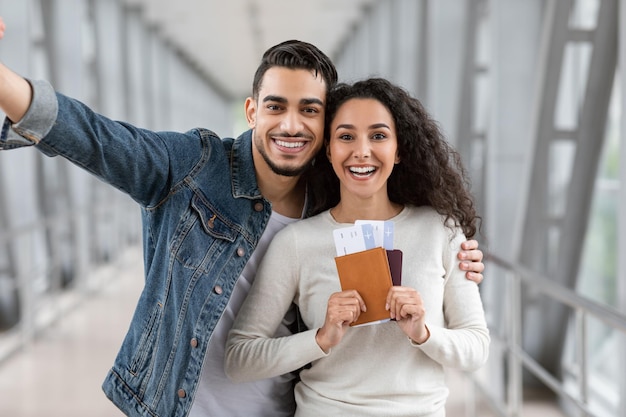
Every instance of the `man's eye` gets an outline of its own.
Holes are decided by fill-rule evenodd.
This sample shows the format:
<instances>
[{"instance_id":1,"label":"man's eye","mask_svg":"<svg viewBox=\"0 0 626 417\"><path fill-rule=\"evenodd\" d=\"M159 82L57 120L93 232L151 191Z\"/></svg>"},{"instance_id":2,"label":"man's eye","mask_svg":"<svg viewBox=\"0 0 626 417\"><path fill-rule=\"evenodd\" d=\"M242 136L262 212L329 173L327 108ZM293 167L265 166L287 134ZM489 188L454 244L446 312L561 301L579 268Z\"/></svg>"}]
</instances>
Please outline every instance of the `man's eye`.
<instances>
[{"instance_id":1,"label":"man's eye","mask_svg":"<svg viewBox=\"0 0 626 417\"><path fill-rule=\"evenodd\" d=\"M268 106L267 104L267 109L271 111L275 111L280 110L280 106L273 104L269 104Z\"/></svg>"},{"instance_id":2,"label":"man's eye","mask_svg":"<svg viewBox=\"0 0 626 417\"><path fill-rule=\"evenodd\" d=\"M302 110L306 113L310 113L312 114L319 113L319 110L316 108L311 107L309 108L305 108Z\"/></svg>"}]
</instances>

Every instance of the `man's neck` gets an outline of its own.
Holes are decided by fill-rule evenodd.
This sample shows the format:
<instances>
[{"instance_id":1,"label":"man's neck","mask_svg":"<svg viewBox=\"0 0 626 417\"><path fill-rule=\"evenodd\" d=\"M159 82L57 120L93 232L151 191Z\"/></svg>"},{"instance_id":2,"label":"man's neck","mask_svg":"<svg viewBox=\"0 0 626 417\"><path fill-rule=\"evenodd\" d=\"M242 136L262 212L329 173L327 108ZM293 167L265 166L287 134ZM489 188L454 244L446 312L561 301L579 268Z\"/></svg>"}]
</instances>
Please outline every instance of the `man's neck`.
<instances>
[{"instance_id":1,"label":"man's neck","mask_svg":"<svg viewBox=\"0 0 626 417\"><path fill-rule=\"evenodd\" d=\"M305 187L304 183L299 176L295 177L287 177L272 173L259 174L257 171L257 179L259 188L264 198L271 202L273 211L290 218L300 218L304 209L305 197Z\"/></svg>"}]
</instances>

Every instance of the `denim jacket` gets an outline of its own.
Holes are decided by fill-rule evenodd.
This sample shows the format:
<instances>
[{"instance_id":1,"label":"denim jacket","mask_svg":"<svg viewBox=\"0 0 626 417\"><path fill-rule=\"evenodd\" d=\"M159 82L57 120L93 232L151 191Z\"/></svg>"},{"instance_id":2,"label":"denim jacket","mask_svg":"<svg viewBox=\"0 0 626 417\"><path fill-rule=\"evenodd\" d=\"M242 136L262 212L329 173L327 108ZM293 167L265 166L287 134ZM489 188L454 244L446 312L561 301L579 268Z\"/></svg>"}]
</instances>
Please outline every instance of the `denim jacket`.
<instances>
[{"instance_id":1,"label":"denim jacket","mask_svg":"<svg viewBox=\"0 0 626 417\"><path fill-rule=\"evenodd\" d=\"M106 394L126 415L170 417L187 415L196 389L210 336L226 305L235 284L265 228L271 213L271 204L263 199L258 188L253 164L250 130L236 139L221 139L209 130L197 129L184 133L148 131L102 117L79 102L57 93L46 82L32 82L34 95L30 110L18 124L5 120L0 139L0 150L33 144L48 156L60 155L131 196L142 207L143 243L146 281L129 329L113 366L102 386Z\"/></svg>"}]
</instances>

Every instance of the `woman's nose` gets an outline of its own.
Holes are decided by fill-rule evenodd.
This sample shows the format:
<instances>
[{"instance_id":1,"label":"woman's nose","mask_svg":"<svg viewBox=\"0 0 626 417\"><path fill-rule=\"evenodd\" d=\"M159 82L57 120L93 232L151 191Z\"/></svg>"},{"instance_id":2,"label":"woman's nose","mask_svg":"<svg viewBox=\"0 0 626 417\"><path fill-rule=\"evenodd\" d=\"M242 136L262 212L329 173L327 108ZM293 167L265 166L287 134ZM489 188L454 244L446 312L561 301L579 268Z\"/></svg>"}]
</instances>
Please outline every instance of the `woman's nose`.
<instances>
[{"instance_id":1,"label":"woman's nose","mask_svg":"<svg viewBox=\"0 0 626 417\"><path fill-rule=\"evenodd\" d=\"M355 141L355 148L353 154L354 157L358 159L361 158L369 158L371 154L371 150L369 145L369 141L365 139L359 139Z\"/></svg>"}]
</instances>

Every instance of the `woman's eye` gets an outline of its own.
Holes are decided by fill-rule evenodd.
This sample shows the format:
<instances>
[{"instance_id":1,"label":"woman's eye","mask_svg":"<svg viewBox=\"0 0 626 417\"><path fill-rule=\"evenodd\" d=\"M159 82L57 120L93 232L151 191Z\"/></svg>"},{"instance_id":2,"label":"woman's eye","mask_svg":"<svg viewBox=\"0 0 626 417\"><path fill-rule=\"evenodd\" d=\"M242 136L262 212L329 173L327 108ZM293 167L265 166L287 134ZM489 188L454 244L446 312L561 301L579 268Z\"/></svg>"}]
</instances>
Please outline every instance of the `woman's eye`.
<instances>
[{"instance_id":1,"label":"woman's eye","mask_svg":"<svg viewBox=\"0 0 626 417\"><path fill-rule=\"evenodd\" d=\"M339 135L339 139L344 140L351 140L352 138L352 136L348 134L341 134L343 135Z\"/></svg>"},{"instance_id":2,"label":"woman's eye","mask_svg":"<svg viewBox=\"0 0 626 417\"><path fill-rule=\"evenodd\" d=\"M381 140L386 138L386 135L382 133L377 133L372 136L372 138L377 140Z\"/></svg>"}]
</instances>

